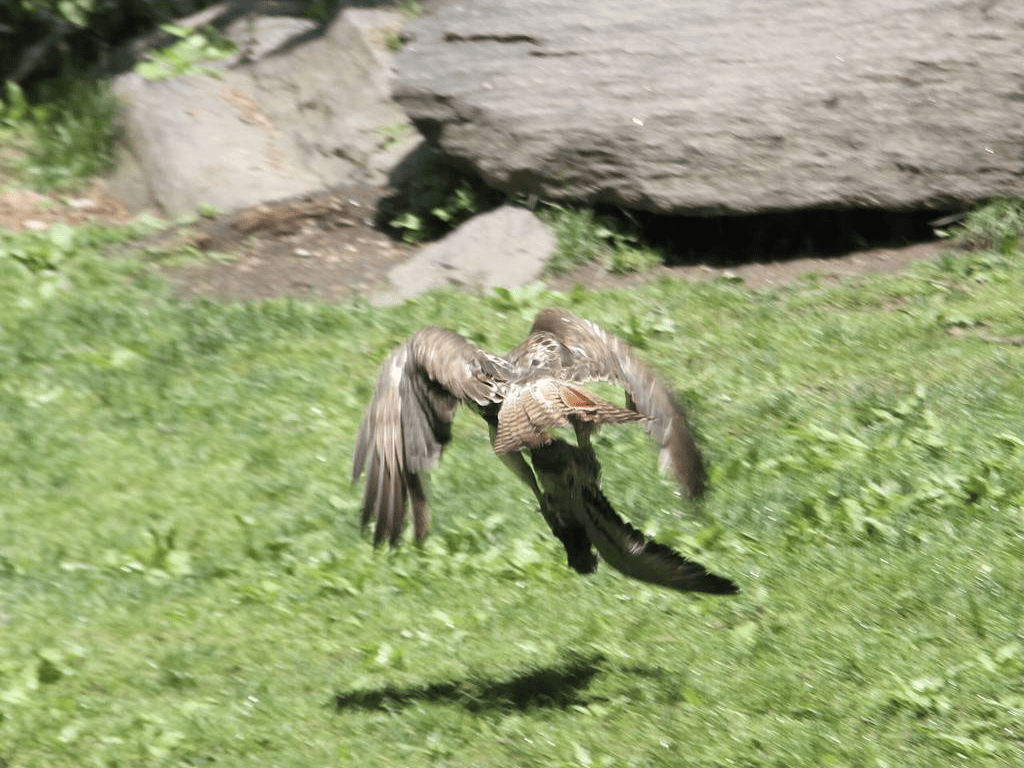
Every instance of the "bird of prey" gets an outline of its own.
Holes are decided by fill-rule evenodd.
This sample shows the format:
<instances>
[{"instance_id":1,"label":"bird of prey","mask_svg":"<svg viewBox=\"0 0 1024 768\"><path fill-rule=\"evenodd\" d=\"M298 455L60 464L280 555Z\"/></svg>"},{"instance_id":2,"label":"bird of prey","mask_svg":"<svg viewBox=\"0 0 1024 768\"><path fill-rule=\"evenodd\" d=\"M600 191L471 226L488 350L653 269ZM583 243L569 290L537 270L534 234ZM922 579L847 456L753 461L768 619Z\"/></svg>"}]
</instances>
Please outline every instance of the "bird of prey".
<instances>
[{"instance_id":1,"label":"bird of prey","mask_svg":"<svg viewBox=\"0 0 1024 768\"><path fill-rule=\"evenodd\" d=\"M623 342L594 323L557 307L538 313L527 340L502 357L486 352L452 330L430 326L420 329L393 353L380 369L371 403L364 414L354 447L353 482L366 470L361 523L374 522L374 544L399 541L410 501L415 538L422 539L429 530L428 506L421 475L435 465L451 436L451 424L460 403L474 407L489 424L494 450L533 491L547 524L565 548L569 566L583 575L597 570L598 556L629 577L678 590L732 595L737 585L642 534L618 515L600 489L600 467L589 438L595 426L640 421L660 448L661 468L672 471L692 498L702 496L707 481L702 457L690 431L684 411L665 384ZM625 408L590 393L581 384L603 380L625 388ZM549 436L548 429L571 425L577 444Z\"/></svg>"}]
</instances>

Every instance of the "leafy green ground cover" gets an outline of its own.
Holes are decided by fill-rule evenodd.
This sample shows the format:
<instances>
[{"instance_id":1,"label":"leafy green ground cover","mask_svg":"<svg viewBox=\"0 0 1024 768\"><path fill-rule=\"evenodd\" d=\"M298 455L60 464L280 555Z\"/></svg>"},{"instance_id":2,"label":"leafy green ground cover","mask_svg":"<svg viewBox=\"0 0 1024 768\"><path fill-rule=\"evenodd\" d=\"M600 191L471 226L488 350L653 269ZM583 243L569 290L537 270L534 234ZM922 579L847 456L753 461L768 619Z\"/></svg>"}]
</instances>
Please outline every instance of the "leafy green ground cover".
<instances>
[{"instance_id":1,"label":"leafy green ground cover","mask_svg":"<svg viewBox=\"0 0 1024 768\"><path fill-rule=\"evenodd\" d=\"M0 191L6 184L8 176L16 180L18 186L28 185L36 188L74 190L86 180L113 168L117 105L107 84L59 78L40 86L37 99L30 101L15 82L5 82L0 90Z\"/></svg>"},{"instance_id":2,"label":"leafy green ground cover","mask_svg":"<svg viewBox=\"0 0 1024 768\"><path fill-rule=\"evenodd\" d=\"M794 288L756 294L730 282L699 285L664 282L635 291L555 295L534 289L471 300L439 294L391 310L279 300L249 303L175 300L136 260L99 256L117 234L62 230L0 238L0 764L9 768L130 765L819 766L1013 765L1024 759L1024 348L999 341L1024 333L1024 260L1016 247L956 255L901 276L836 283L810 280ZM485 428L468 412L456 421L456 439L432 480L434 533L424 547L375 552L357 527L358 490L349 483L351 445L378 363L399 342L424 322L445 324L498 351L520 340L538 307L565 305L627 337L687 397L711 465L712 493L700 508L676 497L641 429L607 429L598 437L608 496L633 521L741 583L736 599L689 597L639 584L604 570L586 580L568 570L525 489L490 455Z\"/></svg>"}]
</instances>

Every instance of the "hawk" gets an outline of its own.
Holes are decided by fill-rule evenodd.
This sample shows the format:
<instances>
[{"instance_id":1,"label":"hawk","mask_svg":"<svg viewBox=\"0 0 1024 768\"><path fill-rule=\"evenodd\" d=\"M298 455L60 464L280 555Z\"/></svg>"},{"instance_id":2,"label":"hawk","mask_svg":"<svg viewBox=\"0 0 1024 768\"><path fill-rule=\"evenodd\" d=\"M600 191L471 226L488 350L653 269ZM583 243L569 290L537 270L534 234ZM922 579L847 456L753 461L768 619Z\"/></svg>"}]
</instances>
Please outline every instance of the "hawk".
<instances>
[{"instance_id":1,"label":"hawk","mask_svg":"<svg viewBox=\"0 0 1024 768\"><path fill-rule=\"evenodd\" d=\"M604 424L640 422L660 448L660 466L675 475L691 498L703 495L706 479L703 459L690 431L684 410L666 385L623 342L594 323L557 307L539 312L526 340L503 357L484 351L454 331L432 326L423 327L394 351L379 371L373 398L360 424L354 451L353 482L366 470L367 478L362 501L362 524L374 523L374 544L398 542L410 503L415 537L419 541L429 533L429 511L421 474L435 466L451 436L452 420L460 403L473 406L490 426L493 449L530 488L551 531L565 547L569 566L583 575L595 572L599 557L628 577L682 591L727 594L738 592L735 584L644 535L618 515L601 490L599 464L590 440L594 428ZM599 380L622 386L626 393L625 408L604 400L581 385ZM574 428L576 444L548 435L550 429L565 426Z\"/></svg>"}]
</instances>

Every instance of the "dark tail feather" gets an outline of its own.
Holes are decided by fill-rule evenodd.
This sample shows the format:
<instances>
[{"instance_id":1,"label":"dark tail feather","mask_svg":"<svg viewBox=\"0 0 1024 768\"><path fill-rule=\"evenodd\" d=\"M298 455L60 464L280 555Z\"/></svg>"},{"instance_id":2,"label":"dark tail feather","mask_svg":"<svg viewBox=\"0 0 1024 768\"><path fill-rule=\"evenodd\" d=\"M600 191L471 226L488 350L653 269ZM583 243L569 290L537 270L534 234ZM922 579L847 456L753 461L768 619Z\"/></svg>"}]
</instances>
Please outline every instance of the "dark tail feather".
<instances>
[{"instance_id":1,"label":"dark tail feather","mask_svg":"<svg viewBox=\"0 0 1024 768\"><path fill-rule=\"evenodd\" d=\"M411 502L414 534L417 541L423 540L429 532L429 510L426 496L421 477L418 473L408 473L406 477L407 487Z\"/></svg>"},{"instance_id":2,"label":"dark tail feather","mask_svg":"<svg viewBox=\"0 0 1024 768\"><path fill-rule=\"evenodd\" d=\"M552 531L562 543L566 551L568 564L573 570L584 575L594 573L598 566L598 560L594 553L585 527L578 525L571 526L552 526Z\"/></svg>"},{"instance_id":3,"label":"dark tail feather","mask_svg":"<svg viewBox=\"0 0 1024 768\"><path fill-rule=\"evenodd\" d=\"M649 583L682 591L725 595L738 593L738 587L730 580L708 572L705 567L684 557L667 546L648 538L619 516L599 489L592 487L584 487L586 518L584 524L590 541L610 566L628 576Z\"/></svg>"}]
</instances>

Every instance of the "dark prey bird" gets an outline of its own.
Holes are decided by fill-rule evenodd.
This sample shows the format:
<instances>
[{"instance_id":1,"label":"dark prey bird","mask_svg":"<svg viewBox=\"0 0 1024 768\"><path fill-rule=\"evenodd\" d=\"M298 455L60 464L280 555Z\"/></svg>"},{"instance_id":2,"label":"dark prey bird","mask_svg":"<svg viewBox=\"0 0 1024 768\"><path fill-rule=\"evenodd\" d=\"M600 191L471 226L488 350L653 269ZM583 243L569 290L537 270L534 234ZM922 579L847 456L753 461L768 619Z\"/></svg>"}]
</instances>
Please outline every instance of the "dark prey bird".
<instances>
[{"instance_id":1,"label":"dark prey bird","mask_svg":"<svg viewBox=\"0 0 1024 768\"><path fill-rule=\"evenodd\" d=\"M451 436L451 425L459 403L473 406L490 425L494 450L531 489L550 528L565 547L570 567L583 574L594 572L599 562L594 549L610 566L633 578L683 591L729 594L737 592L737 585L646 536L619 517L600 489L600 467L589 439L595 426L640 421L660 447L661 467L672 471L692 498L703 495L706 479L703 460L690 432L684 412L670 391L623 341L594 324L557 307L540 311L526 340L502 358L484 351L457 333L437 327L423 327L401 345L381 367L373 397L360 426L354 452L353 481L367 470L362 509L363 526L375 520L374 544L398 542L410 500L415 537L421 540L429 530L429 514L421 474L435 465ZM608 381L626 390L626 408L597 397L580 385L589 381ZM549 428L572 425L578 444L548 436Z\"/></svg>"}]
</instances>

